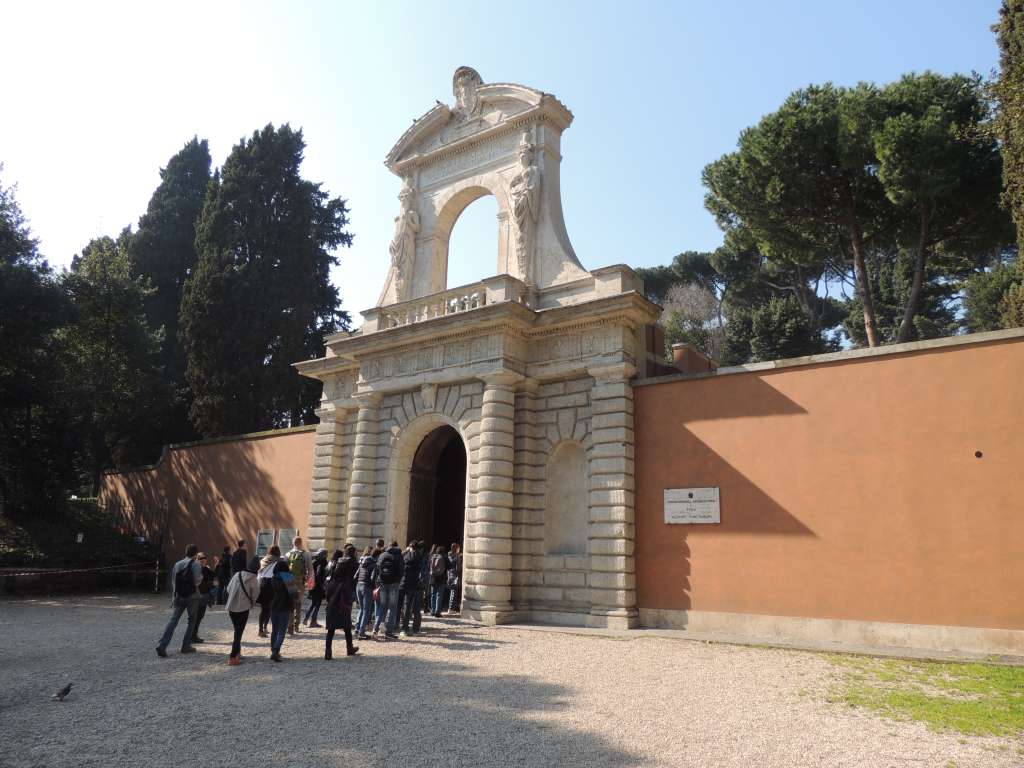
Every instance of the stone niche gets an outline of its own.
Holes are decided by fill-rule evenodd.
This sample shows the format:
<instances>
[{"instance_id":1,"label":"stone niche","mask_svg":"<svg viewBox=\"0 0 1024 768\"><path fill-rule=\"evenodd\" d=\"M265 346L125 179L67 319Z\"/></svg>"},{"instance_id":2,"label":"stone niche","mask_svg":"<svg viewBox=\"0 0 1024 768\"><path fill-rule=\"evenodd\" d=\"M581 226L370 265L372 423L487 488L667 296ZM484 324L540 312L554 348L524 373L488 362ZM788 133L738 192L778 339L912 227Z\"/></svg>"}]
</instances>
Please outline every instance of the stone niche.
<instances>
[{"instance_id":1,"label":"stone niche","mask_svg":"<svg viewBox=\"0 0 1024 768\"><path fill-rule=\"evenodd\" d=\"M570 111L550 94L515 84L484 84L475 70L461 66L453 78L454 105L439 104L413 123L386 158L386 166L403 180L388 275L377 306L365 311L359 331L328 336L326 357L295 364L300 373L324 382L316 441L308 538L330 549L349 541L361 548L379 537L405 544L412 531L433 531L438 538L460 531L464 549L463 614L490 623L529 620L592 626L631 627L637 618L634 578L634 461L632 377L647 363L650 329L660 310L642 296L642 283L630 268L619 265L588 271L578 261L565 231L559 190L560 136L573 120ZM494 275L474 284L446 290L448 239L461 210L486 193L498 200L499 256Z\"/></svg>"}]
</instances>

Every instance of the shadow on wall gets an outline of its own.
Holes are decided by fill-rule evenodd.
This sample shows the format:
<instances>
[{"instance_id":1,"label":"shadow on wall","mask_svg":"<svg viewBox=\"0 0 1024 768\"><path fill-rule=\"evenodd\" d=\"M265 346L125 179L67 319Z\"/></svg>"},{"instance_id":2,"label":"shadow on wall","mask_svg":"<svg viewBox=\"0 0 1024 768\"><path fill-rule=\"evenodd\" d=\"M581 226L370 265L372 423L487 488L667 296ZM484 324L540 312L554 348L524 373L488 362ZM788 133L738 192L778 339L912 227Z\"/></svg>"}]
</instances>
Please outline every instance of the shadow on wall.
<instances>
[{"instance_id":1,"label":"shadow on wall","mask_svg":"<svg viewBox=\"0 0 1024 768\"><path fill-rule=\"evenodd\" d=\"M720 378L712 395L694 403L672 403L672 409L666 409L664 399L648 404L644 395L636 399L636 427L643 430L643 445L665 446L667 450L642 452L642 446L638 445L636 459L637 510L636 555L638 566L638 591L648 587L655 574L671 575L667 589L677 596L675 609L691 610L692 573L690 537L705 534L815 536L814 532L697 436L687 425L702 421L807 415L805 409L764 381L741 375ZM717 525L688 524L664 525L663 491L667 488L703 487L716 484L720 489L724 523ZM771 452L773 445L757 446L760 451ZM645 535L645 528L658 534Z\"/></svg>"},{"instance_id":2,"label":"shadow on wall","mask_svg":"<svg viewBox=\"0 0 1024 768\"><path fill-rule=\"evenodd\" d=\"M187 544L194 543L210 554L218 554L225 545L233 547L236 539L244 539L251 554L255 545L255 535L259 528L305 528L295 517L303 517L307 509L290 509L271 472L279 470L273 463L275 456L268 456L267 439L244 439L234 441L170 448L156 467L107 477L105 483L114 487L119 483L123 490L110 492L104 502L115 511L120 505L126 527L163 546L164 557L171 562L179 558ZM308 483L308 472L301 482Z\"/></svg>"}]
</instances>

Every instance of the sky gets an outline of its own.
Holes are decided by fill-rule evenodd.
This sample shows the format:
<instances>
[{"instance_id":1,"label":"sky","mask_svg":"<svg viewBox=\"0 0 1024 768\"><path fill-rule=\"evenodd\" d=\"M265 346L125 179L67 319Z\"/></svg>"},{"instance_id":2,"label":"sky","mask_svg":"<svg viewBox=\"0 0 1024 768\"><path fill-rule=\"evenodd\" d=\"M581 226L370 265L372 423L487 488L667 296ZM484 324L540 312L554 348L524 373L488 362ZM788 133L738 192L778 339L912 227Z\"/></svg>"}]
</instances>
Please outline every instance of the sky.
<instances>
[{"instance_id":1,"label":"sky","mask_svg":"<svg viewBox=\"0 0 1024 768\"><path fill-rule=\"evenodd\" d=\"M17 184L16 195L45 256L56 268L66 267L91 238L136 225L159 181L159 169L193 136L208 139L215 166L221 166L234 144L269 122L303 128L307 146L302 175L348 201L354 245L341 251L332 278L357 327L359 311L373 306L384 283L400 181L383 166L384 156L410 124L440 100L452 104L451 75L460 64L475 67L485 82L515 82L555 94L576 116L562 138L562 200L569 236L584 267L664 264L681 251L714 249L722 235L703 206L702 167L735 148L740 132L779 106L791 91L813 83L889 82L910 71L990 73L999 62L991 26L998 18L999 0L862 0L852 3L745 0L654 2L411 2L198 2L132 3L5 0L0 6L0 43L5 71L0 120L0 184ZM449 287L494 275L497 255L497 206L490 196L471 205L456 224L451 240Z\"/></svg>"}]
</instances>

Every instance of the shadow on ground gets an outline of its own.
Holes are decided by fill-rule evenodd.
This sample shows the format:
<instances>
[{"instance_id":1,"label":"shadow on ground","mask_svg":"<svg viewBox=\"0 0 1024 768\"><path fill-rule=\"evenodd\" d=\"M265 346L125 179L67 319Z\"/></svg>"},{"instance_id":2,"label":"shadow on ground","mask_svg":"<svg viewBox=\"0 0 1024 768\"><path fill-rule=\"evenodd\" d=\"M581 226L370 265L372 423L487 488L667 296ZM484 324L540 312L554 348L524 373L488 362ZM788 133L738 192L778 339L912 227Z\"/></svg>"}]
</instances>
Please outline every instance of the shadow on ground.
<instances>
[{"instance_id":1,"label":"shadow on ground","mask_svg":"<svg viewBox=\"0 0 1024 768\"><path fill-rule=\"evenodd\" d=\"M18 611L16 632L8 633L0 667L10 695L0 708L5 734L23 733L4 749L11 765L168 765L195 761L252 766L294 764L321 766L542 766L561 765L614 766L641 765L641 759L571 718L574 690L524 675L514 642L489 638L486 630L453 622L431 622L419 638L383 643L362 640L363 653L346 659L343 638L335 647L335 661L324 662L322 629L286 638L283 664L268 661L266 641L255 638L255 617L251 617L242 649L246 659L241 667L226 666L227 615L221 610L207 615L200 653L183 657L176 652L185 623L179 625L167 659L158 659L152 649L167 616L163 600L132 600L136 613L113 609L113 600L87 599L24 601ZM63 705L49 701L50 688L69 679L79 686ZM15 604L0 605L4 613Z\"/></svg>"}]
</instances>

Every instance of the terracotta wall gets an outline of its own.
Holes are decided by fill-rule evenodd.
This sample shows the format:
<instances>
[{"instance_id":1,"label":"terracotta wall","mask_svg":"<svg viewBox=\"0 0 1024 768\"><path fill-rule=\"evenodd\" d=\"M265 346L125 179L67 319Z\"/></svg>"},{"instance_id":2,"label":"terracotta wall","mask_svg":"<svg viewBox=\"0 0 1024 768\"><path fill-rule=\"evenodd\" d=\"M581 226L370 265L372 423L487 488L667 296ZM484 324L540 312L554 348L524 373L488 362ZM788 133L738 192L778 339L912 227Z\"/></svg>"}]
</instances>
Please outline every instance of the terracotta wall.
<instances>
[{"instance_id":1,"label":"terracotta wall","mask_svg":"<svg viewBox=\"0 0 1024 768\"><path fill-rule=\"evenodd\" d=\"M99 502L119 514L126 529L145 535L156 543L165 531L164 551L168 559L176 559L189 542L210 553L219 553L224 546L244 538L252 554L258 528L296 528L302 531L307 525L314 448L315 426L168 448L155 467L104 475Z\"/></svg>"},{"instance_id":2,"label":"terracotta wall","mask_svg":"<svg viewBox=\"0 0 1024 768\"><path fill-rule=\"evenodd\" d=\"M906 353L639 385L635 390L637 586L640 608L705 611L1014 629L1024 629L1024 338L1020 337ZM665 525L663 511L664 488L720 486L721 525Z\"/></svg>"}]
</instances>

